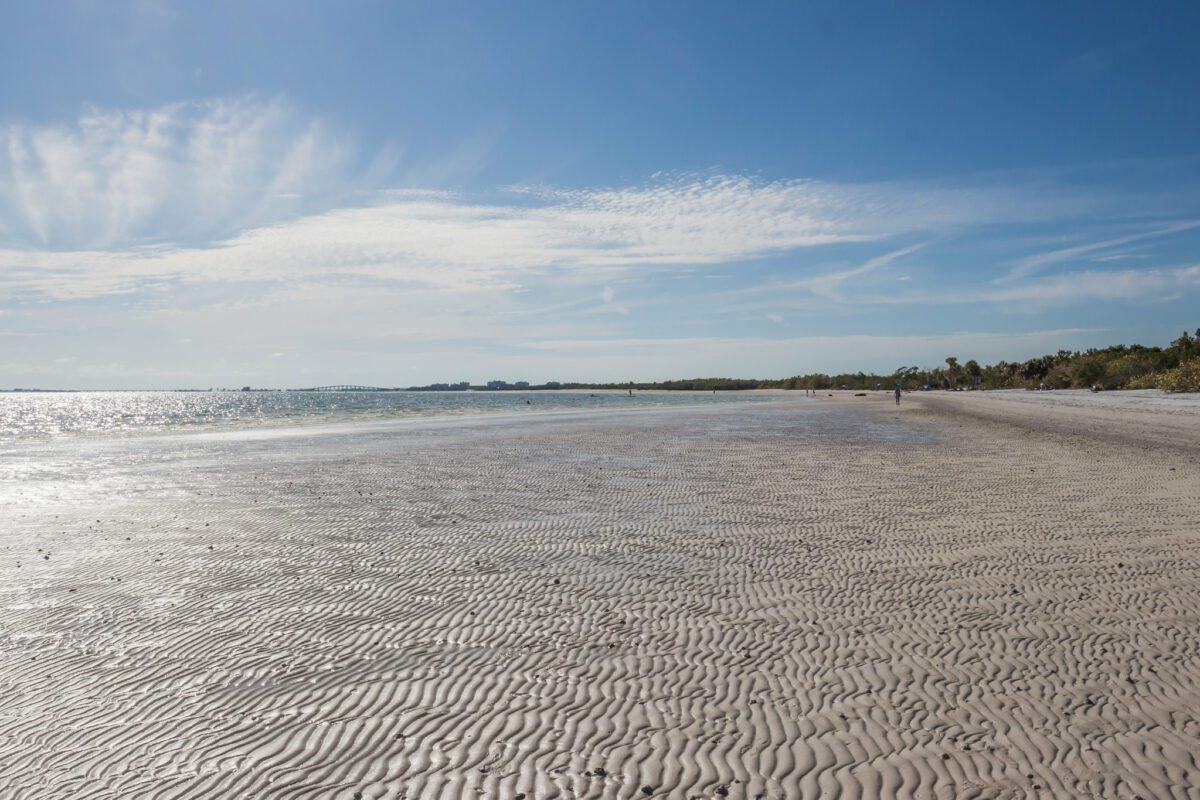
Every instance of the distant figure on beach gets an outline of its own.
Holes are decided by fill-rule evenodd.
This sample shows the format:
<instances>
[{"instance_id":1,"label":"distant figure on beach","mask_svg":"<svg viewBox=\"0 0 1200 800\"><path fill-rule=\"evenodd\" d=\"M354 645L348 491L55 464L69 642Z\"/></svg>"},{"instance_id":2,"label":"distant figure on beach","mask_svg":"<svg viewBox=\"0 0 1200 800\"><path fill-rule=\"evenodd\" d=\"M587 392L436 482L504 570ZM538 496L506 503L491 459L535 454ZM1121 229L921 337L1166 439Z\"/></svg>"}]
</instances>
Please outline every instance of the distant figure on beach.
<instances>
[{"instance_id":1,"label":"distant figure on beach","mask_svg":"<svg viewBox=\"0 0 1200 800\"><path fill-rule=\"evenodd\" d=\"M900 386L897 386L894 391L895 401L896 405L900 405L900 402L902 391Z\"/></svg>"}]
</instances>

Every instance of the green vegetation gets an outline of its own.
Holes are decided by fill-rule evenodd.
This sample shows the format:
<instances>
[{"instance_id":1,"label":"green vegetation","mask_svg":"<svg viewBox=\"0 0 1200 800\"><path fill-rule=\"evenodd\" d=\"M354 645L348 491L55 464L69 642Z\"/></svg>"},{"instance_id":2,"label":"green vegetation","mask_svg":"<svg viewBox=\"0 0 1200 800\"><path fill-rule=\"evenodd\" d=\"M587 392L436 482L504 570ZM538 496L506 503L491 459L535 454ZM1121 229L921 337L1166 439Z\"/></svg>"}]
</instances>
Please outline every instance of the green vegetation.
<instances>
[{"instance_id":1,"label":"green vegetation","mask_svg":"<svg viewBox=\"0 0 1200 800\"><path fill-rule=\"evenodd\" d=\"M944 366L933 368L903 366L890 375L867 374L860 372L835 375L817 374L798 375L782 380L760 380L717 378L703 378L647 383L605 384L563 384L563 388L658 389L720 391L762 388L795 389L890 389L898 384L910 389L926 386L943 389L1057 388L1158 388L1171 392L1200 392L1200 328L1193 334L1185 332L1166 348L1135 345L1119 345L1079 352L1063 350L1021 362L1002 362L982 367L975 359L960 363L957 357L947 357Z\"/></svg>"},{"instance_id":2,"label":"green vegetation","mask_svg":"<svg viewBox=\"0 0 1200 800\"><path fill-rule=\"evenodd\" d=\"M1195 357L1174 368L1140 377L1131 382L1130 388L1159 388L1169 392L1200 392L1200 357Z\"/></svg>"},{"instance_id":3,"label":"green vegetation","mask_svg":"<svg viewBox=\"0 0 1200 800\"><path fill-rule=\"evenodd\" d=\"M752 379L706 378L689 379L654 382L639 382L611 384L562 383L562 389L603 389L624 390L628 389L643 390L651 389L689 391L724 391L763 388L771 382Z\"/></svg>"}]
</instances>

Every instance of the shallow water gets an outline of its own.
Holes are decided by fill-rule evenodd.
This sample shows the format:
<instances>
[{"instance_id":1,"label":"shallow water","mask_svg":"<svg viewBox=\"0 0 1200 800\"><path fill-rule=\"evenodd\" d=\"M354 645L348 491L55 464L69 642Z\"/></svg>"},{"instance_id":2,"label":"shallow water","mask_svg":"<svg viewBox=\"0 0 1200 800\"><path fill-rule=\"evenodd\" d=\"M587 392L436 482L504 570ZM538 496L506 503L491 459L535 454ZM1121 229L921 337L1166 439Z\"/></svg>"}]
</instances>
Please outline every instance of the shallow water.
<instances>
[{"instance_id":1,"label":"shallow water","mask_svg":"<svg viewBox=\"0 0 1200 800\"><path fill-rule=\"evenodd\" d=\"M237 426L253 427L310 422L329 422L532 411L669 406L690 406L763 401L770 396L742 393L641 392L631 397L617 392L327 392L220 392L117 391L109 392L29 392L0 394L0 438L43 438L82 434L112 434Z\"/></svg>"}]
</instances>

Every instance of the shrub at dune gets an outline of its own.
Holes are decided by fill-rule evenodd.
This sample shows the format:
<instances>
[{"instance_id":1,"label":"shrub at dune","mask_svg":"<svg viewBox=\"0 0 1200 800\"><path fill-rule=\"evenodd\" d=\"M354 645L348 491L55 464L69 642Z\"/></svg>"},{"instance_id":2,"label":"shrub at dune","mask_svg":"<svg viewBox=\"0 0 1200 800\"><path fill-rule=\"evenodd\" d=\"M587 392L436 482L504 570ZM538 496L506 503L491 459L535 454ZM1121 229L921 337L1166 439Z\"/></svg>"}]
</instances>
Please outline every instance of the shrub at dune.
<instances>
[{"instance_id":1,"label":"shrub at dune","mask_svg":"<svg viewBox=\"0 0 1200 800\"><path fill-rule=\"evenodd\" d=\"M1137 385L1131 388L1158 388L1168 392L1200 392L1200 358L1194 358L1173 369L1145 376L1137 381Z\"/></svg>"}]
</instances>

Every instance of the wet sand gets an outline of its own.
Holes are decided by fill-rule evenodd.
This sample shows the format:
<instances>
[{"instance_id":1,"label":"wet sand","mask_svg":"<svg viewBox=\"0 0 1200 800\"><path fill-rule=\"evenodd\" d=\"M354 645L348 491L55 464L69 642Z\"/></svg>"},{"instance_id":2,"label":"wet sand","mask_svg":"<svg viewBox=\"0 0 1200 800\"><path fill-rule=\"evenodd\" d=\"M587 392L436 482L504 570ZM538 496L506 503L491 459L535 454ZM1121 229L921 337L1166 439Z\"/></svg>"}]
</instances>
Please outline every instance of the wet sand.
<instances>
[{"instance_id":1,"label":"wet sand","mask_svg":"<svg viewBox=\"0 0 1200 800\"><path fill-rule=\"evenodd\" d=\"M1103 425L1066 421L1002 398L909 398L897 409L883 394L774 404L243 433L23 444L0 453L0 798L425 798L1200 797L1200 437L1134 409L1102 409ZM1132 447L1120 426L1147 433Z\"/></svg>"}]
</instances>

